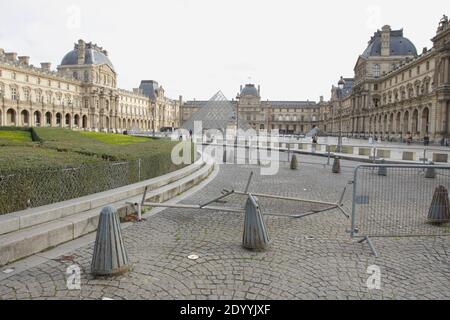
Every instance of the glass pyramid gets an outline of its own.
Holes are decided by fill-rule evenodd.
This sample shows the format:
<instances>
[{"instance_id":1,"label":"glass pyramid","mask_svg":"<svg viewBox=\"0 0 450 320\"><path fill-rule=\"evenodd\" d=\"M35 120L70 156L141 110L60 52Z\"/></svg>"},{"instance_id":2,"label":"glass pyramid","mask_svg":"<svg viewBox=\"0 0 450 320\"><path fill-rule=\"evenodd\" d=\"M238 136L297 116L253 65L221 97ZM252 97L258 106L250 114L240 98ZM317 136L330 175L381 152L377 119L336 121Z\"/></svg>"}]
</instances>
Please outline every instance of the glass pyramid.
<instances>
[{"instance_id":1,"label":"glass pyramid","mask_svg":"<svg viewBox=\"0 0 450 320\"><path fill-rule=\"evenodd\" d=\"M182 127L187 130L194 130L194 122L201 121L203 130L207 130L216 129L225 132L228 127L236 127L236 106L229 101L220 90L200 109L192 115L190 119L185 122ZM249 130L251 127L246 120L239 118L239 128L243 130Z\"/></svg>"}]
</instances>

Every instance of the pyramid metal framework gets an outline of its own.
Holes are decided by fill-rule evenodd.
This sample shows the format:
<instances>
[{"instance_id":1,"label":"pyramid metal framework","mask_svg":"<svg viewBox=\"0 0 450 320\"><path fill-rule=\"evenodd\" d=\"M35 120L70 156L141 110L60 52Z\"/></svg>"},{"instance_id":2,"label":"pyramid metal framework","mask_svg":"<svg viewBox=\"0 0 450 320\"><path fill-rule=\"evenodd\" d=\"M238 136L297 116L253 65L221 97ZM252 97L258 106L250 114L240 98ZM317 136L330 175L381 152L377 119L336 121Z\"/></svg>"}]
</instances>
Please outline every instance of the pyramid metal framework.
<instances>
[{"instance_id":1,"label":"pyramid metal framework","mask_svg":"<svg viewBox=\"0 0 450 320\"><path fill-rule=\"evenodd\" d=\"M236 125L236 107L225 97L221 91L219 91L200 109L192 115L190 119L185 122L182 127L187 130L194 130L194 122L201 121L203 130L207 130L216 129L225 132L230 125ZM246 120L239 118L239 128L243 130L249 130L251 127Z\"/></svg>"}]
</instances>

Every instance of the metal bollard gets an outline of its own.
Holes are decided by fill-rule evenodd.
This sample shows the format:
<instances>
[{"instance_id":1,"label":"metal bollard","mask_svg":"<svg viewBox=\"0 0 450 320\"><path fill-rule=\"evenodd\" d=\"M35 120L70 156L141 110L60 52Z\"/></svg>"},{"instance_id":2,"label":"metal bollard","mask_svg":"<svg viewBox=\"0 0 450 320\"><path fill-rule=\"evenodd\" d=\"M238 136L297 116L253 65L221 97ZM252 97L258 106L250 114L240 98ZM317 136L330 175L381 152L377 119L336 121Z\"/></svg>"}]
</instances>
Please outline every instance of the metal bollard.
<instances>
[{"instance_id":1,"label":"metal bollard","mask_svg":"<svg viewBox=\"0 0 450 320\"><path fill-rule=\"evenodd\" d=\"M291 159L290 168L292 170L297 170L298 168L298 162L297 157L294 153Z\"/></svg>"},{"instance_id":2,"label":"metal bollard","mask_svg":"<svg viewBox=\"0 0 450 320\"><path fill-rule=\"evenodd\" d=\"M109 206L102 209L100 216L96 239L91 266L91 273L96 276L111 276L121 274L127 272L129 269L128 257L123 242L121 232L120 223L116 209Z\"/></svg>"},{"instance_id":3,"label":"metal bollard","mask_svg":"<svg viewBox=\"0 0 450 320\"><path fill-rule=\"evenodd\" d=\"M427 167L425 174L425 178L431 179L435 179L437 175L436 172L435 168L433 167L429 167L428 169ZM434 163L432 162L430 162L429 165L434 165Z\"/></svg>"},{"instance_id":4,"label":"metal bollard","mask_svg":"<svg viewBox=\"0 0 450 320\"><path fill-rule=\"evenodd\" d=\"M245 217L243 239L243 247L247 249L254 250L264 250L268 245L270 241L264 221L257 201L253 196L254 195L249 194L245 209Z\"/></svg>"},{"instance_id":5,"label":"metal bollard","mask_svg":"<svg viewBox=\"0 0 450 320\"><path fill-rule=\"evenodd\" d=\"M378 169L378 175L381 176L387 176L387 168L383 166L380 166ZM382 160L378 163L382 165L386 164L385 163L385 160Z\"/></svg>"},{"instance_id":6,"label":"metal bollard","mask_svg":"<svg viewBox=\"0 0 450 320\"><path fill-rule=\"evenodd\" d=\"M444 186L440 186L435 189L432 202L429 210L428 217L428 222L434 224L440 225L441 224L450 222L450 209L448 191Z\"/></svg>"},{"instance_id":7,"label":"metal bollard","mask_svg":"<svg viewBox=\"0 0 450 320\"><path fill-rule=\"evenodd\" d=\"M335 157L334 160L332 168L332 173L339 174L341 172L340 163L340 159L339 157Z\"/></svg>"}]
</instances>

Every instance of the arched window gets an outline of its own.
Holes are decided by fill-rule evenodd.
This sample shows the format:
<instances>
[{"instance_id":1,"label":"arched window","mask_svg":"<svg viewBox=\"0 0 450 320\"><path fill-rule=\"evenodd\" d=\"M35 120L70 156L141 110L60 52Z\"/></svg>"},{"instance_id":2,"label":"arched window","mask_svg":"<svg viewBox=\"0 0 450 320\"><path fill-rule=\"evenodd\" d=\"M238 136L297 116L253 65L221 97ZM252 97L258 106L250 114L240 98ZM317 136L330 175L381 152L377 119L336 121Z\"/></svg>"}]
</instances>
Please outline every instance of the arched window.
<instances>
[{"instance_id":1,"label":"arched window","mask_svg":"<svg viewBox=\"0 0 450 320\"><path fill-rule=\"evenodd\" d=\"M379 77L380 75L380 66L379 64L375 64L373 67L373 76L375 77Z\"/></svg>"},{"instance_id":2,"label":"arched window","mask_svg":"<svg viewBox=\"0 0 450 320\"><path fill-rule=\"evenodd\" d=\"M62 114L58 113L56 115L56 123L57 125L61 125L61 115Z\"/></svg>"}]
</instances>

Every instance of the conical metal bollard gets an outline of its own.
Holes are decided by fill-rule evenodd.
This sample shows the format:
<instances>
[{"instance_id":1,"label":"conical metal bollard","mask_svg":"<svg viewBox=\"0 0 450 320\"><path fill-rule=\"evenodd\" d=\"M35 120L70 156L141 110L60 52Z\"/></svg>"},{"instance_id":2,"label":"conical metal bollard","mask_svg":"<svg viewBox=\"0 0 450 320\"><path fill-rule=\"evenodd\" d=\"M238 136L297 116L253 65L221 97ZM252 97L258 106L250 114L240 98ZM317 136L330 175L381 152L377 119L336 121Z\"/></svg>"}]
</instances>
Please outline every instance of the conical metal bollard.
<instances>
[{"instance_id":1,"label":"conical metal bollard","mask_svg":"<svg viewBox=\"0 0 450 320\"><path fill-rule=\"evenodd\" d=\"M266 226L263 219L259 206L256 199L250 194L246 204L245 213L245 217L243 239L243 247L247 249L254 250L262 250L266 248L270 242Z\"/></svg>"},{"instance_id":2,"label":"conical metal bollard","mask_svg":"<svg viewBox=\"0 0 450 320\"><path fill-rule=\"evenodd\" d=\"M387 168L383 166L379 166L378 169L378 175L381 176L387 176ZM386 164L385 163L385 160L382 160L378 163L382 165Z\"/></svg>"},{"instance_id":3,"label":"conical metal bollard","mask_svg":"<svg viewBox=\"0 0 450 320\"><path fill-rule=\"evenodd\" d=\"M335 156L332 168L332 173L336 173L336 174L340 173L341 169L340 166L340 158L336 157Z\"/></svg>"},{"instance_id":4,"label":"conical metal bollard","mask_svg":"<svg viewBox=\"0 0 450 320\"><path fill-rule=\"evenodd\" d=\"M434 167L429 167L428 169L427 167L425 174L425 178L431 179L435 179L436 177L436 171ZM434 165L434 163L432 162L430 162L429 165Z\"/></svg>"},{"instance_id":5,"label":"conical metal bollard","mask_svg":"<svg viewBox=\"0 0 450 320\"><path fill-rule=\"evenodd\" d=\"M441 224L450 222L450 209L448 191L444 186L440 186L436 188L434 193L432 203L428 215L428 222L435 224Z\"/></svg>"},{"instance_id":6,"label":"conical metal bollard","mask_svg":"<svg viewBox=\"0 0 450 320\"><path fill-rule=\"evenodd\" d=\"M123 273L129 271L129 266L128 257L123 242L121 232L120 223L116 209L109 206L102 209L100 216L93 256L91 266L91 271L94 276L111 276Z\"/></svg>"},{"instance_id":7,"label":"conical metal bollard","mask_svg":"<svg viewBox=\"0 0 450 320\"><path fill-rule=\"evenodd\" d=\"M290 169L295 170L299 169L298 168L298 161L296 156L295 153L292 157L290 165Z\"/></svg>"}]
</instances>

